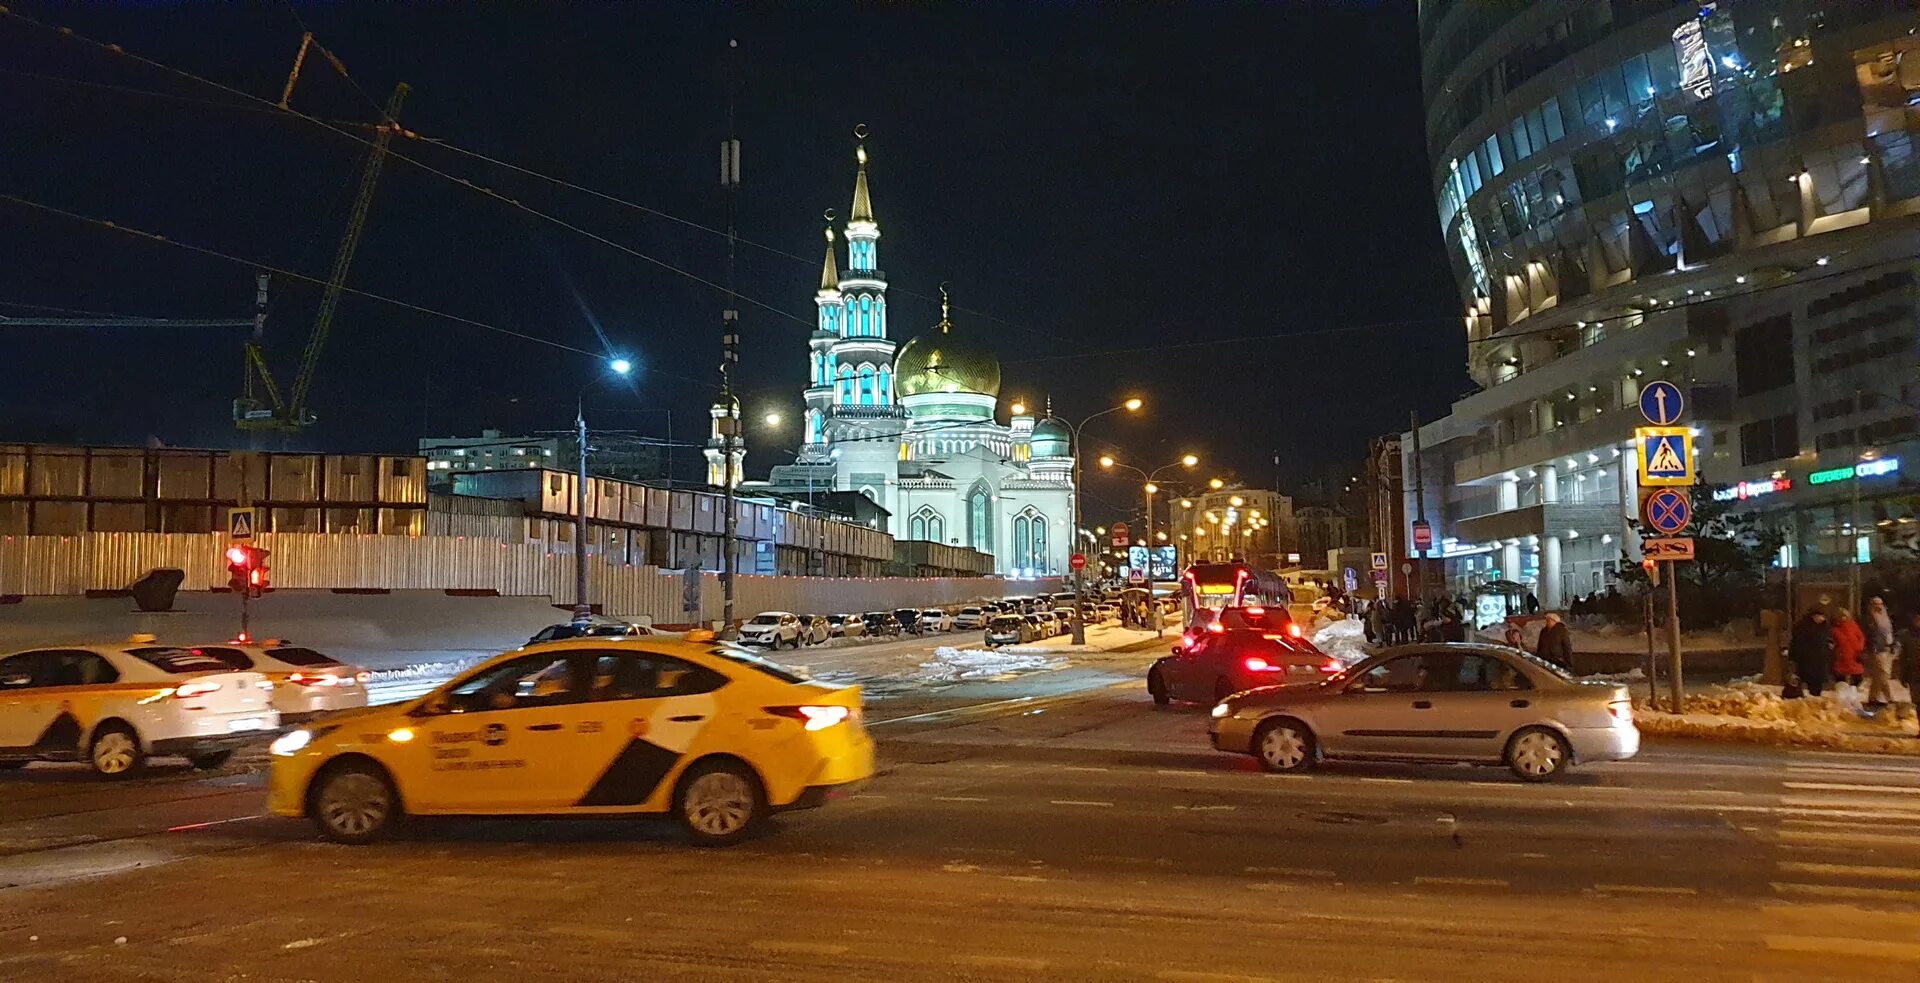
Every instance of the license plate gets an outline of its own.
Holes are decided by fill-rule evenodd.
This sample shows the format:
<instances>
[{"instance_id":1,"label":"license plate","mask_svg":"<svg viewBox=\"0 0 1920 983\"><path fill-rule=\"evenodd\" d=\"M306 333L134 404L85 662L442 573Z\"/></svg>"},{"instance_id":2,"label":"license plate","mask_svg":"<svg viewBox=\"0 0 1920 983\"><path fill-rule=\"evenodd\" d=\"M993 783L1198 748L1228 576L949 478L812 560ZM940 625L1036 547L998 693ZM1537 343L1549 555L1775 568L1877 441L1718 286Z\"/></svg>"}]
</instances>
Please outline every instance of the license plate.
<instances>
[{"instance_id":1,"label":"license plate","mask_svg":"<svg viewBox=\"0 0 1920 983\"><path fill-rule=\"evenodd\" d=\"M228 732L234 732L263 729L264 721L260 718L243 718L228 721Z\"/></svg>"}]
</instances>

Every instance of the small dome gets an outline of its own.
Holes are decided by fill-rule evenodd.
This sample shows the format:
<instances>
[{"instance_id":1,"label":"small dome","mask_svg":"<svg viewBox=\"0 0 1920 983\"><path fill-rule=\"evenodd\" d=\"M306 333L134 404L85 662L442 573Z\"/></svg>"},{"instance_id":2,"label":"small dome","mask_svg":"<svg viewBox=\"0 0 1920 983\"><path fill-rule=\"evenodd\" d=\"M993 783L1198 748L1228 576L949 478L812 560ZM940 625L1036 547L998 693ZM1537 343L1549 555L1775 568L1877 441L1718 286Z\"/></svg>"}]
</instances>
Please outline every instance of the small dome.
<instances>
[{"instance_id":1,"label":"small dome","mask_svg":"<svg viewBox=\"0 0 1920 983\"><path fill-rule=\"evenodd\" d=\"M1071 456L1071 435L1066 425L1050 417L1035 424L1030 440L1031 456L1035 458L1061 458Z\"/></svg>"},{"instance_id":2,"label":"small dome","mask_svg":"<svg viewBox=\"0 0 1920 983\"><path fill-rule=\"evenodd\" d=\"M977 393L997 397L1002 377L997 357L984 349L963 340L950 331L942 331L914 338L903 347L897 357L894 376L898 393L903 396L949 393Z\"/></svg>"}]
</instances>

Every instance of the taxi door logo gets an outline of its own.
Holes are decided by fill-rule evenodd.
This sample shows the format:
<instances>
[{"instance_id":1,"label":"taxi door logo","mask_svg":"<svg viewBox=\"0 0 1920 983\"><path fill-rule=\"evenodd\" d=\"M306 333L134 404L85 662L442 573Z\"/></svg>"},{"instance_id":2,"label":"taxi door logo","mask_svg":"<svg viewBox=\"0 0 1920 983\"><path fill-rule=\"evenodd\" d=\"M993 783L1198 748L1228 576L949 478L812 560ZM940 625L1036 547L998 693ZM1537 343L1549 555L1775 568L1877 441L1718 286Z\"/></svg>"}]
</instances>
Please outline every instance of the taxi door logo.
<instances>
[{"instance_id":1,"label":"taxi door logo","mask_svg":"<svg viewBox=\"0 0 1920 983\"><path fill-rule=\"evenodd\" d=\"M482 735L483 742L490 747L495 747L505 744L508 738L507 729L505 725L497 723L491 723L484 727Z\"/></svg>"}]
</instances>

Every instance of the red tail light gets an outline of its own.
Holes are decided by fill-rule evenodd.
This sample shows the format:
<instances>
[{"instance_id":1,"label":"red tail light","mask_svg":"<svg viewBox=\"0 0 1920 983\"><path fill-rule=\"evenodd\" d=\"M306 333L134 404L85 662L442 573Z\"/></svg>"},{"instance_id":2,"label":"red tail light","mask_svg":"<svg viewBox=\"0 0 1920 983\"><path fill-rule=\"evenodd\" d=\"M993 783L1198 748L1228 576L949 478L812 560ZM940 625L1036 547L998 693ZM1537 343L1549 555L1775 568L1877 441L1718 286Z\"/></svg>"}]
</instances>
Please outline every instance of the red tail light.
<instances>
[{"instance_id":1,"label":"red tail light","mask_svg":"<svg viewBox=\"0 0 1920 983\"><path fill-rule=\"evenodd\" d=\"M1255 605L1249 605L1244 608L1246 614L1256 617L1264 616L1265 610L1263 606Z\"/></svg>"},{"instance_id":2,"label":"red tail light","mask_svg":"<svg viewBox=\"0 0 1920 983\"><path fill-rule=\"evenodd\" d=\"M802 722L806 730L811 731L823 730L847 720L852 714L849 708L843 706L823 705L799 705L797 706L771 706L763 708L765 712Z\"/></svg>"},{"instance_id":3,"label":"red tail light","mask_svg":"<svg viewBox=\"0 0 1920 983\"><path fill-rule=\"evenodd\" d=\"M289 677L289 681L298 684L313 686L339 686L352 685L354 681L352 677L346 677L315 673L301 673L295 672Z\"/></svg>"},{"instance_id":4,"label":"red tail light","mask_svg":"<svg viewBox=\"0 0 1920 983\"><path fill-rule=\"evenodd\" d=\"M1267 672L1284 671L1285 665L1271 663L1258 656L1245 658L1243 664L1247 670L1257 672Z\"/></svg>"},{"instance_id":5,"label":"red tail light","mask_svg":"<svg viewBox=\"0 0 1920 983\"><path fill-rule=\"evenodd\" d=\"M1303 631L1300 625L1296 622L1289 622L1287 626L1287 634L1294 638L1299 638L1303 637Z\"/></svg>"},{"instance_id":6,"label":"red tail light","mask_svg":"<svg viewBox=\"0 0 1920 983\"><path fill-rule=\"evenodd\" d=\"M217 682L188 682L174 688L173 695L177 698L190 698L207 694L216 691L221 688L221 684Z\"/></svg>"},{"instance_id":7,"label":"red tail light","mask_svg":"<svg viewBox=\"0 0 1920 983\"><path fill-rule=\"evenodd\" d=\"M1632 721L1632 708L1630 702L1621 701L1608 704L1609 712L1612 718L1619 721Z\"/></svg>"},{"instance_id":8,"label":"red tail light","mask_svg":"<svg viewBox=\"0 0 1920 983\"><path fill-rule=\"evenodd\" d=\"M1330 659L1319 668L1322 672L1330 674L1336 674L1343 671L1343 666L1336 660Z\"/></svg>"},{"instance_id":9,"label":"red tail light","mask_svg":"<svg viewBox=\"0 0 1920 983\"><path fill-rule=\"evenodd\" d=\"M1222 623L1218 621L1212 621L1207 624L1206 630L1212 633L1224 633L1226 629Z\"/></svg>"}]
</instances>

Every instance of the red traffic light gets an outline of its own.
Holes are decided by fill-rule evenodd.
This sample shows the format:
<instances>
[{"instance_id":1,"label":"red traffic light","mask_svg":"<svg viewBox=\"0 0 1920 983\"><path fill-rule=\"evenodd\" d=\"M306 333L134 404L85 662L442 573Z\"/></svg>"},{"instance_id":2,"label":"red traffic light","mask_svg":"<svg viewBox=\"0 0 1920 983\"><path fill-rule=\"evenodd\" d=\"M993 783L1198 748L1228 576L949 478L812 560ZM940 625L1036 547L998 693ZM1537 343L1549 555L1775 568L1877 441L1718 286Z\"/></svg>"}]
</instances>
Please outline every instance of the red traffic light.
<instances>
[{"instance_id":1,"label":"red traffic light","mask_svg":"<svg viewBox=\"0 0 1920 983\"><path fill-rule=\"evenodd\" d=\"M232 545L226 551L225 556L230 566L244 568L250 564L251 554L250 548L242 545Z\"/></svg>"}]
</instances>

